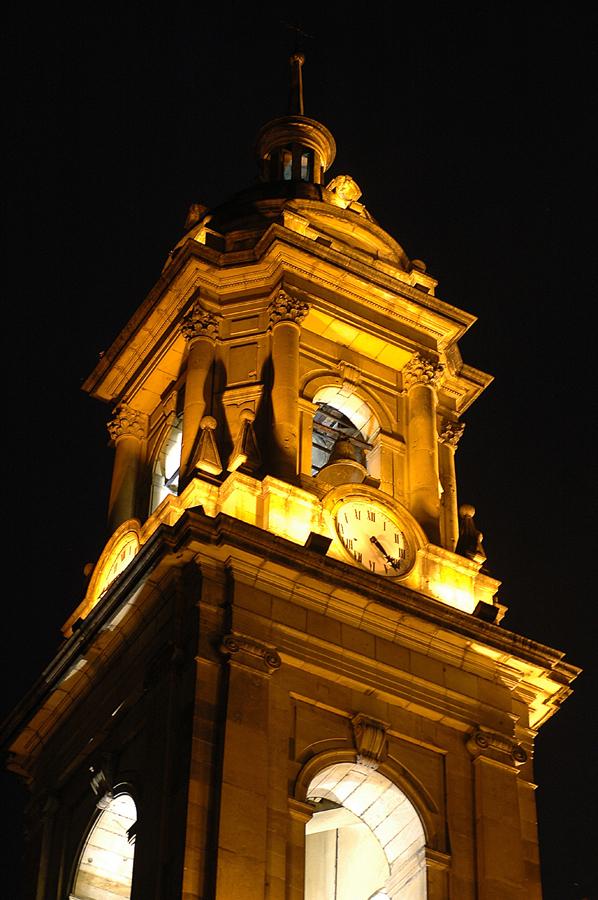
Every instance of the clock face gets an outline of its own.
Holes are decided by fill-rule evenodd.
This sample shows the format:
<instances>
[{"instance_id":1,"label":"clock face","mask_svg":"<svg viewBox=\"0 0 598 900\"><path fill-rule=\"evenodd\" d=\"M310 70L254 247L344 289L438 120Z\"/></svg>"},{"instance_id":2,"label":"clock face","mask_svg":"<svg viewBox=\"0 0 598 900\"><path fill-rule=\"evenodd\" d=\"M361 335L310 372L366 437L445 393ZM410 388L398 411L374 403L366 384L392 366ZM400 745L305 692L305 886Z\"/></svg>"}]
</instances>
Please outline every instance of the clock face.
<instances>
[{"instance_id":1,"label":"clock face","mask_svg":"<svg viewBox=\"0 0 598 900\"><path fill-rule=\"evenodd\" d=\"M345 550L353 561L374 574L392 577L405 575L411 568L415 558L413 546L407 537L398 517L394 512L382 504L373 500L363 498L345 501L337 509L334 519L338 536Z\"/></svg>"},{"instance_id":2,"label":"clock face","mask_svg":"<svg viewBox=\"0 0 598 900\"><path fill-rule=\"evenodd\" d=\"M98 594L104 593L117 576L121 574L128 565L139 550L139 539L136 533L130 532L119 542L112 552L101 578Z\"/></svg>"}]
</instances>

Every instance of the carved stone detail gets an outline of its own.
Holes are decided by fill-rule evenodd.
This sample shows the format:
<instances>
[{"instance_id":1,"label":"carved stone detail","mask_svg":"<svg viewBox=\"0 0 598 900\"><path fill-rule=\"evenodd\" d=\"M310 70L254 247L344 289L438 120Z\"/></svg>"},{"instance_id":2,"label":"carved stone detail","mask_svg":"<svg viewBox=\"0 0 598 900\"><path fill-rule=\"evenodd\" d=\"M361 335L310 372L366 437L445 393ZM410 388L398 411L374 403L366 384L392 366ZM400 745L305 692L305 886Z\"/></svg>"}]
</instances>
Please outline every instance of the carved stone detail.
<instances>
[{"instance_id":1,"label":"carved stone detail","mask_svg":"<svg viewBox=\"0 0 598 900\"><path fill-rule=\"evenodd\" d=\"M300 325L310 309L307 302L288 294L285 290L280 289L275 299L271 302L269 311L271 328L280 322L290 321Z\"/></svg>"},{"instance_id":2,"label":"carved stone detail","mask_svg":"<svg viewBox=\"0 0 598 900\"><path fill-rule=\"evenodd\" d=\"M439 442L446 444L455 449L465 429L465 423L454 422L449 420L442 420L441 429L439 436Z\"/></svg>"},{"instance_id":3,"label":"carved stone detail","mask_svg":"<svg viewBox=\"0 0 598 900\"><path fill-rule=\"evenodd\" d=\"M90 786L96 798L96 808L101 810L108 807L113 798L114 770L114 754L107 753L102 755L101 761L94 765L89 765L90 779Z\"/></svg>"},{"instance_id":4,"label":"carved stone detail","mask_svg":"<svg viewBox=\"0 0 598 900\"><path fill-rule=\"evenodd\" d=\"M503 735L477 727L469 735L466 744L467 748L473 757L486 756L508 765L521 766L527 762L528 758L527 752L521 744Z\"/></svg>"},{"instance_id":5,"label":"carved stone detail","mask_svg":"<svg viewBox=\"0 0 598 900\"><path fill-rule=\"evenodd\" d=\"M220 317L206 310L197 302L189 313L183 319L181 325L181 330L186 340L191 341L199 337L206 337L214 341L219 337L219 329Z\"/></svg>"},{"instance_id":6,"label":"carved stone detail","mask_svg":"<svg viewBox=\"0 0 598 900\"><path fill-rule=\"evenodd\" d=\"M412 387L418 385L422 385L434 388L438 386L444 371L444 366L438 362L427 358L416 352L411 359L407 362L402 371L404 387L408 390Z\"/></svg>"},{"instance_id":7,"label":"carved stone detail","mask_svg":"<svg viewBox=\"0 0 598 900\"><path fill-rule=\"evenodd\" d=\"M241 661L244 657L249 657L248 661L253 663L257 662L261 664L265 670L270 674L280 668L281 664L281 660L279 655L275 649L259 642L251 638L235 633L231 633L223 638L220 648L222 652L232 657L239 656Z\"/></svg>"},{"instance_id":8,"label":"carved stone detail","mask_svg":"<svg viewBox=\"0 0 598 900\"><path fill-rule=\"evenodd\" d=\"M360 713L351 719L355 744L357 751L357 762L375 770L386 759L388 751L387 731L390 727L388 723L372 718Z\"/></svg>"},{"instance_id":9,"label":"carved stone detail","mask_svg":"<svg viewBox=\"0 0 598 900\"><path fill-rule=\"evenodd\" d=\"M242 467L254 470L260 466L261 462L261 458L253 426L255 415L253 411L245 408L241 410L239 415L240 421L239 429L231 455L228 464L228 471L232 472Z\"/></svg>"},{"instance_id":10,"label":"carved stone detail","mask_svg":"<svg viewBox=\"0 0 598 900\"><path fill-rule=\"evenodd\" d=\"M196 468L214 475L219 475L222 471L222 466L216 442L215 431L217 427L217 420L211 416L204 416L200 423L200 431L197 454L194 460L194 468Z\"/></svg>"},{"instance_id":11,"label":"carved stone detail","mask_svg":"<svg viewBox=\"0 0 598 900\"><path fill-rule=\"evenodd\" d=\"M339 361L338 367L342 381L342 387L340 393L345 396L353 395L355 387L361 382L361 373L359 369L351 364L344 361Z\"/></svg>"},{"instance_id":12,"label":"carved stone detail","mask_svg":"<svg viewBox=\"0 0 598 900\"><path fill-rule=\"evenodd\" d=\"M147 416L140 412L123 403L116 407L113 413L114 418L106 425L112 442L123 436L132 436L141 440L146 436L147 430Z\"/></svg>"}]
</instances>

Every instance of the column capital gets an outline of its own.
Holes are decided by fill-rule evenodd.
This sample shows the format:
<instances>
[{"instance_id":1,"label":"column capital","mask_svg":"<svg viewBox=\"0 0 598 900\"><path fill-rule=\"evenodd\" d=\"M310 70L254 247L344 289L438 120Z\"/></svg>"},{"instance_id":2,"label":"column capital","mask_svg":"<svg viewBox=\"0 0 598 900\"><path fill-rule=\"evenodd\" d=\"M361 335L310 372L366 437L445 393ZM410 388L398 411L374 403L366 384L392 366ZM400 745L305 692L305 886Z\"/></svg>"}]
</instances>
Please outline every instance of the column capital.
<instances>
[{"instance_id":1,"label":"column capital","mask_svg":"<svg viewBox=\"0 0 598 900\"><path fill-rule=\"evenodd\" d=\"M280 289L275 298L271 301L269 309L270 322L270 326L273 327L281 322L292 322L300 326L309 310L309 304L302 300L287 293L284 289Z\"/></svg>"},{"instance_id":2,"label":"column capital","mask_svg":"<svg viewBox=\"0 0 598 900\"><path fill-rule=\"evenodd\" d=\"M236 633L230 633L223 638L220 649L224 653L235 659L243 665L251 669L271 674L281 667L281 658L275 649L252 638Z\"/></svg>"},{"instance_id":3,"label":"column capital","mask_svg":"<svg viewBox=\"0 0 598 900\"><path fill-rule=\"evenodd\" d=\"M134 409L126 404L122 403L117 406L113 412L113 417L107 424L107 426L111 441L115 442L122 437L134 437L139 440L143 440L147 433L147 416L139 411Z\"/></svg>"},{"instance_id":4,"label":"column capital","mask_svg":"<svg viewBox=\"0 0 598 900\"><path fill-rule=\"evenodd\" d=\"M416 352L403 368L402 373L404 387L408 390L413 387L421 385L433 388L438 386L444 371L444 366L437 361L429 359Z\"/></svg>"},{"instance_id":5,"label":"column capital","mask_svg":"<svg viewBox=\"0 0 598 900\"><path fill-rule=\"evenodd\" d=\"M456 448L465 429L465 423L455 422L444 418L441 422L441 426L438 439L440 443L445 444L455 449Z\"/></svg>"},{"instance_id":6,"label":"column capital","mask_svg":"<svg viewBox=\"0 0 598 900\"><path fill-rule=\"evenodd\" d=\"M199 302L196 302L189 313L184 317L181 323L181 330L186 340L190 342L197 338L202 337L208 338L215 342L219 335L219 325L222 317L204 309Z\"/></svg>"},{"instance_id":7,"label":"column capital","mask_svg":"<svg viewBox=\"0 0 598 900\"><path fill-rule=\"evenodd\" d=\"M525 764L528 760L528 753L520 743L508 737L481 727L476 727L468 736L466 747L474 759L481 757L507 767L518 768Z\"/></svg>"}]
</instances>

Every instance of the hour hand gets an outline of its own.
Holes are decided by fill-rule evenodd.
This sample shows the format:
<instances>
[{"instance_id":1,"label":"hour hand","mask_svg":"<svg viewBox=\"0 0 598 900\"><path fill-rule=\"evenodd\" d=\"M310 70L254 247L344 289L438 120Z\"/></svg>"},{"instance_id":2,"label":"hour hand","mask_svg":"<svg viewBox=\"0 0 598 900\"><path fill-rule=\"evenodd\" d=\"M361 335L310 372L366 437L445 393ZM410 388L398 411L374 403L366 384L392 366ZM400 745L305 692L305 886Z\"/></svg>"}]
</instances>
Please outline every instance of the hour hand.
<instances>
[{"instance_id":1,"label":"hour hand","mask_svg":"<svg viewBox=\"0 0 598 900\"><path fill-rule=\"evenodd\" d=\"M380 541L374 536L370 536L370 542L379 550L391 567L397 570L400 568L400 562L396 559L390 556L384 548Z\"/></svg>"}]
</instances>

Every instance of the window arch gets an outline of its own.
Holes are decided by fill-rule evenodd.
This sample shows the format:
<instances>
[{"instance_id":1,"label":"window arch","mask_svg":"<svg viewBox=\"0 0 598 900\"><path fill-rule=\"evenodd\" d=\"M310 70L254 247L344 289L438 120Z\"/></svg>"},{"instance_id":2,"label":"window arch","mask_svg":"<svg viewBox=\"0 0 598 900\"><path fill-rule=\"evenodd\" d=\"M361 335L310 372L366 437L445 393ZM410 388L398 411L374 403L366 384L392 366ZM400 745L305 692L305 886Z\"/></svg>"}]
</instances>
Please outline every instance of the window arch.
<instances>
[{"instance_id":1,"label":"window arch","mask_svg":"<svg viewBox=\"0 0 598 900\"><path fill-rule=\"evenodd\" d=\"M322 770L312 779L306 797L316 810L306 827L306 853L305 900L413 900L423 900L427 897L424 829L416 809L404 793L392 782L378 771L358 763L337 763Z\"/></svg>"},{"instance_id":2,"label":"window arch","mask_svg":"<svg viewBox=\"0 0 598 900\"><path fill-rule=\"evenodd\" d=\"M166 496L178 493L182 440L182 417L177 417L168 429L155 456L155 460L152 471L152 481L149 513L153 512Z\"/></svg>"},{"instance_id":3,"label":"window arch","mask_svg":"<svg viewBox=\"0 0 598 900\"><path fill-rule=\"evenodd\" d=\"M337 450L342 446L341 453L344 457L350 456L357 462L367 467L367 453L371 448L371 442L380 429L380 425L370 406L360 397L354 393L349 393L339 385L328 385L317 390L312 401L317 407L312 424L312 475L317 475L329 462Z\"/></svg>"},{"instance_id":4,"label":"window arch","mask_svg":"<svg viewBox=\"0 0 598 900\"><path fill-rule=\"evenodd\" d=\"M86 839L78 861L69 900L129 900L131 893L134 853L134 827L137 816L135 802L129 793L122 793L110 799L95 820Z\"/></svg>"}]
</instances>

